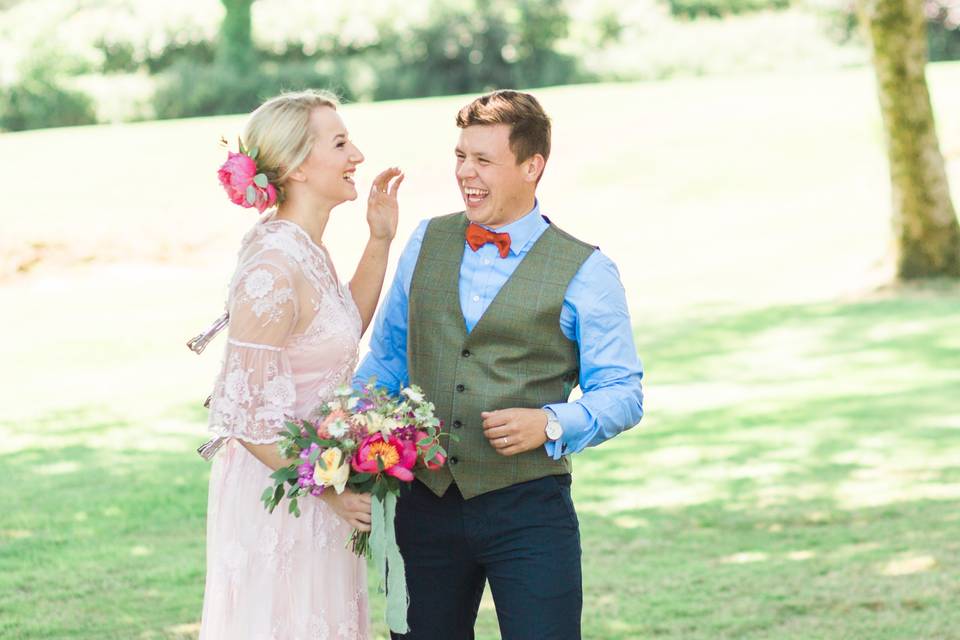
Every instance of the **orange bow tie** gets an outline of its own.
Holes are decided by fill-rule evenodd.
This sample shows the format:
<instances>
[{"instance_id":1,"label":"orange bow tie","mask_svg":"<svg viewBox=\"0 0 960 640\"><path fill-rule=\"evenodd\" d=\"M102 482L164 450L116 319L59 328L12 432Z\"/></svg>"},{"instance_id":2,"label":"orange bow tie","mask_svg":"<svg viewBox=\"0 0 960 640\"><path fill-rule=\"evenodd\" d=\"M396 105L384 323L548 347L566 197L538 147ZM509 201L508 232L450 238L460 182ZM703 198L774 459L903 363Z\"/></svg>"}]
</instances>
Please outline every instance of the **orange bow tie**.
<instances>
[{"instance_id":1,"label":"orange bow tie","mask_svg":"<svg viewBox=\"0 0 960 640\"><path fill-rule=\"evenodd\" d=\"M499 250L499 254L501 258L506 258L509 252L511 241L509 233L499 233L491 231L475 223L470 223L467 228L465 236L467 242L475 253L482 246L488 243L494 244Z\"/></svg>"}]
</instances>

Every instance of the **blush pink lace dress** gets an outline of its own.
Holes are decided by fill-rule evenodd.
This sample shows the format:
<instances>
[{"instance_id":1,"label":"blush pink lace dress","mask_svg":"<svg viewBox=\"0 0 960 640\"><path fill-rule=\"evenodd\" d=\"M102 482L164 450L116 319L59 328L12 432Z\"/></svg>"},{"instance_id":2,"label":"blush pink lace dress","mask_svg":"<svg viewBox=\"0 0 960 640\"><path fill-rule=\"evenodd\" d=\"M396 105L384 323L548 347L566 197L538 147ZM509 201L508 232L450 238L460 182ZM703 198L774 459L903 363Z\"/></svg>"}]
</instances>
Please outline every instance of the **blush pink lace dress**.
<instances>
[{"instance_id":1,"label":"blush pink lace dress","mask_svg":"<svg viewBox=\"0 0 960 640\"><path fill-rule=\"evenodd\" d=\"M207 536L207 570L200 640L353 640L369 638L365 563L344 547L352 529L324 502L316 498L300 499L302 514L298 519L287 512L284 503L269 515L259 500L272 472L237 442L274 443L286 416L313 418L317 407L331 398L336 387L349 381L357 361L361 321L347 287L340 284L327 254L296 223L268 218L258 224L244 237L237 268L228 291L229 333L222 369L216 380L210 408L210 431L216 436L230 438L214 458L209 485Z\"/></svg>"}]
</instances>

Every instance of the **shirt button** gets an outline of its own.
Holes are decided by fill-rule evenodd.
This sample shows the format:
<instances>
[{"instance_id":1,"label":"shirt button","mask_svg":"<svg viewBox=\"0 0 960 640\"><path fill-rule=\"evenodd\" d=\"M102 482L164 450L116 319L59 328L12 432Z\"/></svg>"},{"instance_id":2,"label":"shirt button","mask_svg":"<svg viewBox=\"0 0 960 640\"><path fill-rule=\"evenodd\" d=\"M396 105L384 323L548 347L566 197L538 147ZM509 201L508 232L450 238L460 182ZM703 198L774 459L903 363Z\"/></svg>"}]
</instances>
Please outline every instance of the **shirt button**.
<instances>
[{"instance_id":1,"label":"shirt button","mask_svg":"<svg viewBox=\"0 0 960 640\"><path fill-rule=\"evenodd\" d=\"M465 390L465 386L462 384L457 384L456 387L456 391L458 392L462 392Z\"/></svg>"},{"instance_id":2,"label":"shirt button","mask_svg":"<svg viewBox=\"0 0 960 640\"><path fill-rule=\"evenodd\" d=\"M453 427L458 429L462 427L463 426L461 421L459 420L454 420L453 423Z\"/></svg>"},{"instance_id":3,"label":"shirt button","mask_svg":"<svg viewBox=\"0 0 960 640\"><path fill-rule=\"evenodd\" d=\"M471 356L471 352L467 349L464 349L461 354L464 358L467 358Z\"/></svg>"},{"instance_id":4,"label":"shirt button","mask_svg":"<svg viewBox=\"0 0 960 640\"><path fill-rule=\"evenodd\" d=\"M488 265L492 264L492 261L489 259L484 259L483 262L484 265Z\"/></svg>"},{"instance_id":5,"label":"shirt button","mask_svg":"<svg viewBox=\"0 0 960 640\"><path fill-rule=\"evenodd\" d=\"M474 295L472 299L475 302L479 302L480 298L480 296L478 295Z\"/></svg>"},{"instance_id":6,"label":"shirt button","mask_svg":"<svg viewBox=\"0 0 960 640\"><path fill-rule=\"evenodd\" d=\"M448 459L448 461L450 465L454 465L458 464L459 460L458 457L454 456Z\"/></svg>"}]
</instances>

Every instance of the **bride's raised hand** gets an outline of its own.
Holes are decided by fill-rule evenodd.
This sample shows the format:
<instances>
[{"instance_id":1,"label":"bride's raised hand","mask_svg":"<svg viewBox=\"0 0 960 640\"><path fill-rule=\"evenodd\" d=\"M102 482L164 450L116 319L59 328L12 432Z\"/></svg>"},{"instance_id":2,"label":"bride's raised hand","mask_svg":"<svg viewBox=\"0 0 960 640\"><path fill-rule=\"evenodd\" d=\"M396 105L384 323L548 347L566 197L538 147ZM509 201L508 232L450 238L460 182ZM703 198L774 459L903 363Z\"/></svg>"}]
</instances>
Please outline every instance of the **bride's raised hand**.
<instances>
[{"instance_id":1,"label":"bride's raised hand","mask_svg":"<svg viewBox=\"0 0 960 640\"><path fill-rule=\"evenodd\" d=\"M399 210L397 198L398 189L404 178L402 171L396 167L392 167L380 173L374 180L368 200L367 220L370 230L372 239L391 241L394 237L397 229Z\"/></svg>"}]
</instances>

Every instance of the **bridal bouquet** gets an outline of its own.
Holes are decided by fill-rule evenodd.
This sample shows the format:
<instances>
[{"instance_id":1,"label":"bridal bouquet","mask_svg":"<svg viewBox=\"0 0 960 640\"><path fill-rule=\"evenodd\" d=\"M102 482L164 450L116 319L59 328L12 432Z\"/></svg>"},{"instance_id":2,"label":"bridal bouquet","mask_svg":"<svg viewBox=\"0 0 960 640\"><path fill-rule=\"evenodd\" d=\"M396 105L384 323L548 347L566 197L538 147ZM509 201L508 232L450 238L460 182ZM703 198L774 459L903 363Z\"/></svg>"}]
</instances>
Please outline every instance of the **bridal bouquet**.
<instances>
[{"instance_id":1,"label":"bridal bouquet","mask_svg":"<svg viewBox=\"0 0 960 640\"><path fill-rule=\"evenodd\" d=\"M372 557L387 580L387 620L392 630L404 634L406 623L406 591L404 566L395 540L394 520L397 497L402 483L411 483L414 478L413 470L419 465L432 471L445 465L446 453L440 444L441 424L434 414L434 405L426 400L421 390L415 386L404 388L396 399L371 381L358 392L346 386L337 390L334 399L323 406L316 421L288 421L279 443L281 456L300 460L271 474L273 485L266 488L261 499L271 513L286 496L290 513L300 516L298 499L332 490L341 493L348 487L359 493L371 493L373 500L371 532L354 531L349 541L356 555Z\"/></svg>"}]
</instances>

